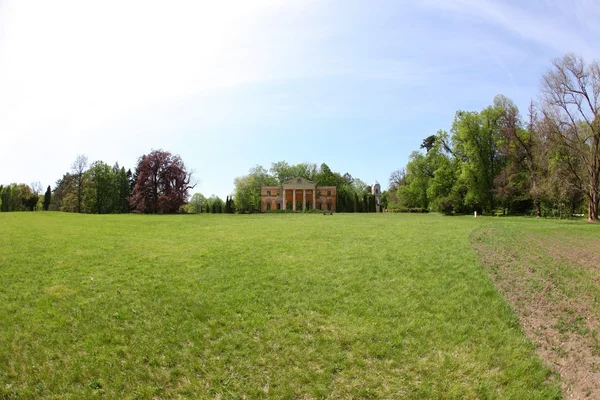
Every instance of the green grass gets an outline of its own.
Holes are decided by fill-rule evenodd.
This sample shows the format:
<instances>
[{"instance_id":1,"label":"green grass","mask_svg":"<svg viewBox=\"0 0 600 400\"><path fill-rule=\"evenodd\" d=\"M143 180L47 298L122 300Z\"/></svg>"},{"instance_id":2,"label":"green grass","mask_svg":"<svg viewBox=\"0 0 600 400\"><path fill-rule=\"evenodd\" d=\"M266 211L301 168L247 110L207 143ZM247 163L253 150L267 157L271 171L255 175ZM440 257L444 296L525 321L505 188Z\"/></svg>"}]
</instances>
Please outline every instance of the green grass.
<instances>
[{"instance_id":1,"label":"green grass","mask_svg":"<svg viewBox=\"0 0 600 400\"><path fill-rule=\"evenodd\" d=\"M493 220L425 215L360 214L314 215L188 215L166 216L115 215L104 216L51 213L0 213L0 398L336 398L483 398L546 399L562 397L558 380L537 358L534 345L524 337L516 315L494 286L472 250L468 235Z\"/></svg>"}]
</instances>

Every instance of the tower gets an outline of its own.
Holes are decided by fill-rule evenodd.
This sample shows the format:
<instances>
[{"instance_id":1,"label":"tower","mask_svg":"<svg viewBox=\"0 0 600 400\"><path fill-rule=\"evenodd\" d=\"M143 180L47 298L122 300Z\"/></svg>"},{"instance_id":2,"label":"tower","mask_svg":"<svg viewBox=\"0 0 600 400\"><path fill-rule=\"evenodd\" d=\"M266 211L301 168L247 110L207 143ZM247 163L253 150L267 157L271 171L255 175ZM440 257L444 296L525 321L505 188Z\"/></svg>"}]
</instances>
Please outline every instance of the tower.
<instances>
[{"instance_id":1,"label":"tower","mask_svg":"<svg viewBox=\"0 0 600 400\"><path fill-rule=\"evenodd\" d=\"M376 205L376 212L378 213L380 212L380 208L381 202L380 204L381 191L379 182L376 179L371 187L371 193L374 197L375 195Z\"/></svg>"}]
</instances>

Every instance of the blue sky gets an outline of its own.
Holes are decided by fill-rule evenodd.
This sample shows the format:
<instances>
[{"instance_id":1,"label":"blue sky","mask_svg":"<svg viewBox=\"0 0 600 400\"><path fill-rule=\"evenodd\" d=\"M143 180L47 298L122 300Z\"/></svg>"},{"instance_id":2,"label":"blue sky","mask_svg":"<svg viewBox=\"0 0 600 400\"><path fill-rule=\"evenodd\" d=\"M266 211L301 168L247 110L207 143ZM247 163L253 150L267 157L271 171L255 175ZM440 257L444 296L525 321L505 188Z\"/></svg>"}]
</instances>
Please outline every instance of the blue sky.
<instances>
[{"instance_id":1,"label":"blue sky","mask_svg":"<svg viewBox=\"0 0 600 400\"><path fill-rule=\"evenodd\" d=\"M513 99L525 115L529 101L538 97L540 79L555 58L571 51L592 61L600 48L600 5L592 1L505 1L483 0L432 1L352 1L290 0L157 2L145 1L0 1L0 183L40 181L45 188L68 171L77 154L86 154L90 161L101 160L133 168L138 156L160 148L179 154L199 182L194 192L224 197L233 192L233 180L258 164L268 167L275 161L327 163L333 171L347 172L369 183L376 179L386 188L390 172L405 165L411 152L418 149L423 139L440 129L449 130L456 110L482 110L500 93Z\"/></svg>"}]
</instances>

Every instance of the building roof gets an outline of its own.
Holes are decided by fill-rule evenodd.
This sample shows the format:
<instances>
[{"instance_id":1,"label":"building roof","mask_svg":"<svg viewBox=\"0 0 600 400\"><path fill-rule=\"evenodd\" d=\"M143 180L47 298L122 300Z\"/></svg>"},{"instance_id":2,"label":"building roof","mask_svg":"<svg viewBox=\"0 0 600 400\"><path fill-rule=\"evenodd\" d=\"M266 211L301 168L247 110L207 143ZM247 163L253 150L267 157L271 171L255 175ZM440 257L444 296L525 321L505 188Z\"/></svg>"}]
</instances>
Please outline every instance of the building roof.
<instances>
[{"instance_id":1,"label":"building roof","mask_svg":"<svg viewBox=\"0 0 600 400\"><path fill-rule=\"evenodd\" d=\"M294 178L293 178L283 182L284 186L286 184L310 184L315 185L315 182L313 182L305 178L299 176Z\"/></svg>"}]
</instances>

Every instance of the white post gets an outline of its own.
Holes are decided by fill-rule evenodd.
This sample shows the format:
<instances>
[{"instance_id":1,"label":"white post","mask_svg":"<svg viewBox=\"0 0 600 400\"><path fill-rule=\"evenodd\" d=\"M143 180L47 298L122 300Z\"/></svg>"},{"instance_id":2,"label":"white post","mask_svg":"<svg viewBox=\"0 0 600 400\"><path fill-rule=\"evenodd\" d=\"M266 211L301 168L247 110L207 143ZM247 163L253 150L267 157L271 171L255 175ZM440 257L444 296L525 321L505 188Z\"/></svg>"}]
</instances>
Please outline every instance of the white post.
<instances>
[{"instance_id":1,"label":"white post","mask_svg":"<svg viewBox=\"0 0 600 400\"><path fill-rule=\"evenodd\" d=\"M296 189L293 189L293 198L292 211L296 211Z\"/></svg>"},{"instance_id":2,"label":"white post","mask_svg":"<svg viewBox=\"0 0 600 400\"><path fill-rule=\"evenodd\" d=\"M477 218L477 211L474 211L474 218Z\"/></svg>"},{"instance_id":3,"label":"white post","mask_svg":"<svg viewBox=\"0 0 600 400\"><path fill-rule=\"evenodd\" d=\"M304 189L302 190L303 194L303 211L307 210L306 209L306 190Z\"/></svg>"}]
</instances>

